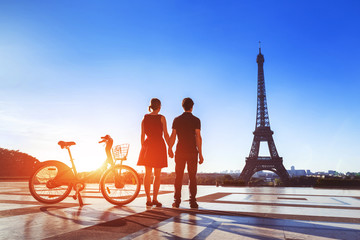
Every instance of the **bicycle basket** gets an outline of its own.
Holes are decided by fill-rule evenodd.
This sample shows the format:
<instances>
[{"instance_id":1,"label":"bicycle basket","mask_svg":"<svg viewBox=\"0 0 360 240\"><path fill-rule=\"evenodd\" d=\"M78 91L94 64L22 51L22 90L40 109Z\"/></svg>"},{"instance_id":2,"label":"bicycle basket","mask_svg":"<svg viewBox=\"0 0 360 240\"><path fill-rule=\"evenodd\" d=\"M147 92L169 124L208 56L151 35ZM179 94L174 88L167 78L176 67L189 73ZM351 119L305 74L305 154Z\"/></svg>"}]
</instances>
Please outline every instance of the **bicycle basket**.
<instances>
[{"instance_id":1,"label":"bicycle basket","mask_svg":"<svg viewBox=\"0 0 360 240\"><path fill-rule=\"evenodd\" d=\"M113 148L113 153L115 160L126 160L127 154L128 156L129 144L120 144L122 145L117 145L114 147Z\"/></svg>"}]
</instances>

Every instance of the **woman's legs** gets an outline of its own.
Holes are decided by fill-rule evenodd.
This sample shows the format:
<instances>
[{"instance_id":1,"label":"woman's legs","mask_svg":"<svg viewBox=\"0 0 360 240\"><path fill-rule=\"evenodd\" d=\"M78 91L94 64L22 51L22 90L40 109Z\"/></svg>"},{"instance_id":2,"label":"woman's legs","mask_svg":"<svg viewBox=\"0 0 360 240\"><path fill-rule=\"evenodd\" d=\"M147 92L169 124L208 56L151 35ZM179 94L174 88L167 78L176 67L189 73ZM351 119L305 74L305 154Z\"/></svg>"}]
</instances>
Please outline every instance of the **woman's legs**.
<instances>
[{"instance_id":1,"label":"woman's legs","mask_svg":"<svg viewBox=\"0 0 360 240\"><path fill-rule=\"evenodd\" d=\"M161 180L160 182L160 180L161 168L154 168L154 174L153 191L153 201L156 202L157 202L157 198L159 190Z\"/></svg>"},{"instance_id":2,"label":"woman's legs","mask_svg":"<svg viewBox=\"0 0 360 240\"><path fill-rule=\"evenodd\" d=\"M152 172L152 168L150 167L145 166L145 171L144 182L143 182L146 195L147 198L147 202L151 202L150 190L151 178Z\"/></svg>"}]
</instances>

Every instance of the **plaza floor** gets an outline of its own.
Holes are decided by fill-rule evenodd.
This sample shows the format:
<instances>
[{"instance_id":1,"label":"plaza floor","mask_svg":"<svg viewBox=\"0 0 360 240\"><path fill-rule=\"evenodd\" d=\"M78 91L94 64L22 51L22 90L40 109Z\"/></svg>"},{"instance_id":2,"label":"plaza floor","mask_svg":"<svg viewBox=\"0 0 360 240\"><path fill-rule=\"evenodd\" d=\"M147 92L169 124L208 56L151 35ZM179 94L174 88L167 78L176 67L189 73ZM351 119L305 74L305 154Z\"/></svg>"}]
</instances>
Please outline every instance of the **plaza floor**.
<instances>
[{"instance_id":1,"label":"plaza floor","mask_svg":"<svg viewBox=\"0 0 360 240\"><path fill-rule=\"evenodd\" d=\"M178 209L171 208L173 197L173 186L162 184L159 199L163 204L162 208L144 206L146 199L143 190L135 201L123 207L115 206L109 203L103 198L96 185L87 185L83 193L85 205L80 208L77 202L70 197L58 204L52 205L42 204L33 199L29 192L26 182L0 182L0 239L150 239L309 239L360 239L360 190L339 190L333 189L249 187L234 188L230 187L198 186L198 202L201 208L194 210L189 208L187 186L183 186L183 201Z\"/></svg>"}]
</instances>

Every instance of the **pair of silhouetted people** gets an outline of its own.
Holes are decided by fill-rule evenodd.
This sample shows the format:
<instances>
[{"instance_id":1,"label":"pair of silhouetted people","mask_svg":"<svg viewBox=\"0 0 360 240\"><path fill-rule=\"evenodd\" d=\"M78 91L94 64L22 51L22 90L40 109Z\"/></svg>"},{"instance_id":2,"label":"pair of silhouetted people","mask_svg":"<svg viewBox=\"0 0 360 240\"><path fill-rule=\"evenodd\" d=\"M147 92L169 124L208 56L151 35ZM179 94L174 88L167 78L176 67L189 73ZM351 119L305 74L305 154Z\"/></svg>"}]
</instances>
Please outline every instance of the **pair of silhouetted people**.
<instances>
[{"instance_id":1,"label":"pair of silhouetted people","mask_svg":"<svg viewBox=\"0 0 360 240\"><path fill-rule=\"evenodd\" d=\"M177 136L178 140L175 153L175 183L174 203L171 206L178 208L181 202L181 193L184 171L186 164L189 177L190 205L191 208L199 208L196 201L197 185L196 179L197 169L197 163L202 164L204 159L202 153L202 140L200 131L201 127L200 119L194 116L192 113L194 103L191 98L185 98L182 102L182 106L184 110L183 114L175 118L172 125L172 132L170 136L168 135L166 120L164 116L159 114L161 107L161 103L159 99L153 98L150 103L149 109L150 113L145 115L141 127L141 142L142 146L139 157L138 164L145 166L144 186L147 198L146 206L163 206L158 202L157 197L160 185L160 178L161 168L167 167L167 157L165 140L168 146L168 154L170 158L174 157L172 148ZM153 194L153 200L151 200L150 192L151 178L153 167L154 169Z\"/></svg>"}]
</instances>

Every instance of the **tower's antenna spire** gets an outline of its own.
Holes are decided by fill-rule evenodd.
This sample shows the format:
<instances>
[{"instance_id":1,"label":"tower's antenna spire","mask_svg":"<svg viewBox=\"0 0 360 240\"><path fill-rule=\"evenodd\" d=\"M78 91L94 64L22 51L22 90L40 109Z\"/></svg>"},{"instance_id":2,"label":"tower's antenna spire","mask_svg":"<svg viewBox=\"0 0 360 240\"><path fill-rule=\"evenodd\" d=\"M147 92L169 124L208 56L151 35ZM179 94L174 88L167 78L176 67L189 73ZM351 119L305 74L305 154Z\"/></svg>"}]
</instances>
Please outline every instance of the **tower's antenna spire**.
<instances>
[{"instance_id":1,"label":"tower's antenna spire","mask_svg":"<svg viewBox=\"0 0 360 240\"><path fill-rule=\"evenodd\" d=\"M259 41L259 53L261 53L261 41Z\"/></svg>"}]
</instances>

